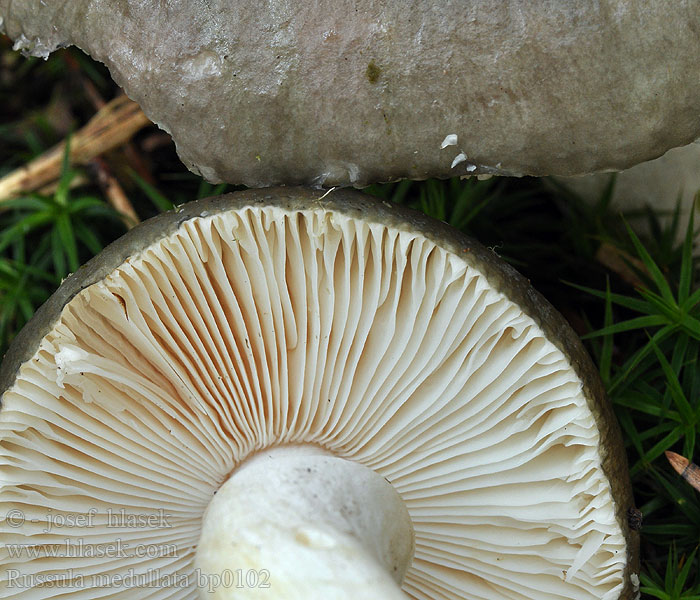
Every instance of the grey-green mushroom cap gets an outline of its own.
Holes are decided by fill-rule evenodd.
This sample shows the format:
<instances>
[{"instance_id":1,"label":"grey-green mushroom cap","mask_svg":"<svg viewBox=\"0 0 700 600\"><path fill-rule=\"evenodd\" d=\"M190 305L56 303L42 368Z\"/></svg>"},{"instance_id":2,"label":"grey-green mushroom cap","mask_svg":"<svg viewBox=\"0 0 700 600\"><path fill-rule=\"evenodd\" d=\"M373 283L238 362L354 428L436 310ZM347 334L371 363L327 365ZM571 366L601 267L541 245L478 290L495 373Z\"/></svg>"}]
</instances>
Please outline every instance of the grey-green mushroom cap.
<instances>
[{"instance_id":1,"label":"grey-green mushroom cap","mask_svg":"<svg viewBox=\"0 0 700 600\"><path fill-rule=\"evenodd\" d=\"M208 179L256 187L297 184L361 186L378 181L481 174L572 175L626 168L700 137L700 78L695 76L700 59L699 0L664 2L613 0L592 3L507 1L406 2L321 0L316 2L184 1L164 3L121 0L22 1L0 0L1 25L20 50L43 57L59 46L76 45L108 66L115 79L155 122L172 134L184 164Z\"/></svg>"},{"instance_id":2,"label":"grey-green mushroom cap","mask_svg":"<svg viewBox=\"0 0 700 600\"><path fill-rule=\"evenodd\" d=\"M244 192L189 204L135 228L66 280L12 344L1 368L0 449L0 512L21 511L27 521L18 529L7 517L0 525L6 547L0 550L0 597L52 597L68 591L96 598L95 577L156 572L169 581L188 581L170 592L150 587L141 597L197 597L197 580L192 574L202 517L217 490L251 456L273 447L307 445L360 464L385 477L404 502L415 532L415 553L402 584L411 598L635 598L638 539L626 524L632 497L619 433L594 368L568 324L516 272L488 250L445 225L355 192L280 188ZM79 541L100 549L117 538L129 548L124 553L100 557L9 554L10 544L65 547ZM109 514L165 514L166 521L140 527L109 528ZM69 587L37 589L30 584L40 575L72 571ZM49 527L56 515L93 514L91 526ZM134 548L168 548L167 554L143 557ZM131 587L109 591L134 598ZM273 586L275 565L266 565Z\"/></svg>"}]
</instances>

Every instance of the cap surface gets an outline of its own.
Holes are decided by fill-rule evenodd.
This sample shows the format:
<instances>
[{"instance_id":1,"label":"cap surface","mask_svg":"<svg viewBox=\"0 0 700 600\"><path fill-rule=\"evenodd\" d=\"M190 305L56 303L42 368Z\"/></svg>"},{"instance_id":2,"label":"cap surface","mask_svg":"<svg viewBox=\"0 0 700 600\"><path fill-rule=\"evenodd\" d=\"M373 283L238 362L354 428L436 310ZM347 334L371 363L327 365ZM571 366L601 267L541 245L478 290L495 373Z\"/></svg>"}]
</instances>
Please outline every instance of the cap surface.
<instances>
[{"instance_id":1,"label":"cap surface","mask_svg":"<svg viewBox=\"0 0 700 600\"><path fill-rule=\"evenodd\" d=\"M491 253L447 226L352 191L275 190L245 192L191 204L138 226L68 279L15 340L0 370L0 511L7 516L0 526L7 547L0 549L0 598L51 597L71 591L78 597L192 598L198 582L192 571L202 515L214 493L241 461L260 449L283 444L312 444L372 468L391 483L406 503L415 530L416 554L403 586L410 598L495 598L594 599L633 598L638 544L625 519L632 500L620 436L592 364L566 323L523 279ZM36 587L40 576L68 577L64 587ZM25 544L40 551L10 553L10 544ZM92 515L90 523L67 523L69 515ZM153 579L167 582L165 588L133 586ZM93 556L119 539L121 550ZM130 525L129 515L151 517ZM126 514L115 529L109 518ZM69 555L81 540L87 550ZM58 548L58 556L46 556L46 547ZM9 518L24 514L22 528Z\"/></svg>"},{"instance_id":2,"label":"cap surface","mask_svg":"<svg viewBox=\"0 0 700 600\"><path fill-rule=\"evenodd\" d=\"M258 187L279 184L354 185L405 178L417 179L486 173L538 175L572 175L628 167L700 137L700 78L695 76L700 59L700 37L697 30L700 0L557 2L466 0L447 2L412 0L407 2L322 0L311 2L228 0L167 2L120 0L22 1L0 0L2 26L18 48L42 57L59 46L75 44L108 66L115 79L155 122L173 135L184 164L207 178ZM446 138L456 142L441 148Z\"/></svg>"}]
</instances>

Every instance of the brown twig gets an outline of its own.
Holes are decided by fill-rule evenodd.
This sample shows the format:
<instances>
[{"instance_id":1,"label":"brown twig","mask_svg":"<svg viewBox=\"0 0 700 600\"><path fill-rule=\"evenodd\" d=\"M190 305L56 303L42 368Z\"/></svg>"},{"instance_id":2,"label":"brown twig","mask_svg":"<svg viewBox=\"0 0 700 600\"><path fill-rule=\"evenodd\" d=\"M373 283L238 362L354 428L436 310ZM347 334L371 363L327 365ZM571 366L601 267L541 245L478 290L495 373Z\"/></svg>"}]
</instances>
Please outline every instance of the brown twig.
<instances>
[{"instance_id":1,"label":"brown twig","mask_svg":"<svg viewBox=\"0 0 700 600\"><path fill-rule=\"evenodd\" d=\"M63 56L64 61L71 71L80 81L86 96L90 101L96 111L101 109L106 104L94 83L86 76L83 70L78 62L70 52L65 52ZM125 156L128 163L138 174L142 178L153 185L155 185L155 179L150 171L147 167L143 158L133 142L127 141L122 148ZM172 141L166 133L169 142ZM124 198L128 203L128 198ZM134 213L133 208L130 212Z\"/></svg>"},{"instance_id":2,"label":"brown twig","mask_svg":"<svg viewBox=\"0 0 700 600\"><path fill-rule=\"evenodd\" d=\"M621 279L634 287L645 287L641 280L630 265L631 265L643 272L647 272L646 268L642 262L626 252L607 242L602 242L596 253L595 257L598 262L619 276Z\"/></svg>"},{"instance_id":3,"label":"brown twig","mask_svg":"<svg viewBox=\"0 0 700 600\"><path fill-rule=\"evenodd\" d=\"M108 166L104 160L97 156L90 164L94 169L98 183L108 201L122 216L122 220L128 229L132 228L140 222L139 218L127 196L118 181L111 173Z\"/></svg>"},{"instance_id":4,"label":"brown twig","mask_svg":"<svg viewBox=\"0 0 700 600\"><path fill-rule=\"evenodd\" d=\"M71 137L70 158L72 164L84 165L97 156L123 144L138 131L151 123L137 104L122 94L108 103L82 128ZM0 179L0 202L22 193L32 191L47 185L60 177L62 161L65 150L64 141L30 162Z\"/></svg>"},{"instance_id":5,"label":"brown twig","mask_svg":"<svg viewBox=\"0 0 700 600\"><path fill-rule=\"evenodd\" d=\"M700 467L690 461L686 458L672 451L666 451L665 454L669 462L676 472L682 477L694 488L700 492Z\"/></svg>"}]
</instances>

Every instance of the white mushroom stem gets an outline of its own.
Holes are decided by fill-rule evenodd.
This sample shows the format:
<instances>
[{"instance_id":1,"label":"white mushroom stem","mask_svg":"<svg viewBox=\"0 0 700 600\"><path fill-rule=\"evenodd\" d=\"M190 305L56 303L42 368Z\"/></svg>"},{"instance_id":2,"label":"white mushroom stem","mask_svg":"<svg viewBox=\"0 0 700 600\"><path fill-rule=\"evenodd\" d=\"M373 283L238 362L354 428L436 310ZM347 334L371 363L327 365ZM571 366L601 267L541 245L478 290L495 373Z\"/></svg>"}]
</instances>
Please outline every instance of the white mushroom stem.
<instances>
[{"instance_id":1,"label":"white mushroom stem","mask_svg":"<svg viewBox=\"0 0 700 600\"><path fill-rule=\"evenodd\" d=\"M406 600L400 586L413 557L414 535L410 516L399 494L384 478L365 466L332 455L315 447L278 447L255 455L238 468L213 498L206 512L196 555L196 575L200 583L200 599L258 599L282 598L289 600L328 599Z\"/></svg>"}]
</instances>

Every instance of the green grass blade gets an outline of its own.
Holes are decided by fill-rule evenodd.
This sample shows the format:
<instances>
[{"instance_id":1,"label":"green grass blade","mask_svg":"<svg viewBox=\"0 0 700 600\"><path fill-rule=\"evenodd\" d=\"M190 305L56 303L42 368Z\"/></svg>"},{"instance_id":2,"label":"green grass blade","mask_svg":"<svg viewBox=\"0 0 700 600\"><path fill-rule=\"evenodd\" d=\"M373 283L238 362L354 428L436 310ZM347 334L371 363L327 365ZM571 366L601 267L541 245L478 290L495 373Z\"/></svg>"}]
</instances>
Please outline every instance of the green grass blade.
<instances>
[{"instance_id":1,"label":"green grass blade","mask_svg":"<svg viewBox=\"0 0 700 600\"><path fill-rule=\"evenodd\" d=\"M224 183L219 184L215 186L203 179L200 182L196 195L197 199L208 197L218 196L222 194L227 190L228 184Z\"/></svg>"},{"instance_id":2,"label":"green grass blade","mask_svg":"<svg viewBox=\"0 0 700 600\"><path fill-rule=\"evenodd\" d=\"M59 232L57 228L54 228L51 232L50 238L51 240L51 254L53 261L55 272L60 278L64 278L68 275L68 271L66 267L66 259L64 254Z\"/></svg>"},{"instance_id":3,"label":"green grass blade","mask_svg":"<svg viewBox=\"0 0 700 600\"><path fill-rule=\"evenodd\" d=\"M609 388L612 364L613 340L614 336L610 334L603 336L602 345L600 355L600 362L599 369L601 378L607 390L608 386ZM604 328L610 328L613 324L612 303L609 278L606 278L606 293L604 315Z\"/></svg>"},{"instance_id":4,"label":"green grass blade","mask_svg":"<svg viewBox=\"0 0 700 600\"><path fill-rule=\"evenodd\" d=\"M677 305L668 305L665 300L653 292L646 290L639 290L640 295L644 297L655 310L655 312L666 316L669 322L674 323L688 331L695 339L700 339L700 321Z\"/></svg>"},{"instance_id":5,"label":"green grass blade","mask_svg":"<svg viewBox=\"0 0 700 600\"><path fill-rule=\"evenodd\" d=\"M620 369L614 378L608 391L611 393L627 379L635 368L652 352L652 348L651 344L647 343L640 349L629 359L625 363ZM673 325L667 325L655 333L651 338L656 344L660 344L662 340L666 339L677 330Z\"/></svg>"},{"instance_id":6,"label":"green grass blade","mask_svg":"<svg viewBox=\"0 0 700 600\"><path fill-rule=\"evenodd\" d=\"M617 395L615 401L616 405L628 408L645 414L653 417L660 418L669 419L678 423L682 422L681 416L678 412L664 408L658 405L653 396L636 396L632 394Z\"/></svg>"},{"instance_id":7,"label":"green grass blade","mask_svg":"<svg viewBox=\"0 0 700 600\"><path fill-rule=\"evenodd\" d=\"M608 210L613 197L615 188L617 181L617 173L612 173L602 193L595 206L595 215L604 215Z\"/></svg>"},{"instance_id":8,"label":"green grass blade","mask_svg":"<svg viewBox=\"0 0 700 600\"><path fill-rule=\"evenodd\" d=\"M565 284L584 292L605 300L610 299L612 303L646 314L651 312L651 307L646 301L631 297L599 290L576 284L572 282L564 281Z\"/></svg>"},{"instance_id":9,"label":"green grass blade","mask_svg":"<svg viewBox=\"0 0 700 600\"><path fill-rule=\"evenodd\" d=\"M134 171L129 168L129 174L137 185L144 193L158 210L162 212L170 210L174 207L173 203L167 199L164 195L153 186L147 182Z\"/></svg>"},{"instance_id":10,"label":"green grass blade","mask_svg":"<svg viewBox=\"0 0 700 600\"><path fill-rule=\"evenodd\" d=\"M689 220L683 244L681 264L681 270L679 280L678 302L681 306L686 302L689 296L692 285L693 273L693 258L692 253L694 233L694 209L691 207Z\"/></svg>"},{"instance_id":11,"label":"green grass blade","mask_svg":"<svg viewBox=\"0 0 700 600\"><path fill-rule=\"evenodd\" d=\"M17 209L27 211L33 211L33 212L45 210L53 204L40 196L24 196L22 197L9 199L1 201L3 210Z\"/></svg>"},{"instance_id":12,"label":"green grass blade","mask_svg":"<svg viewBox=\"0 0 700 600\"><path fill-rule=\"evenodd\" d=\"M635 475L645 466L651 464L654 460L662 455L665 451L670 449L682 436L682 432L680 427L675 427L658 442L643 454L640 460L634 465L630 471L631 475Z\"/></svg>"},{"instance_id":13,"label":"green grass blade","mask_svg":"<svg viewBox=\"0 0 700 600\"><path fill-rule=\"evenodd\" d=\"M621 411L618 417L621 427L625 433L627 438L640 456L644 454L643 442L629 412L627 411Z\"/></svg>"},{"instance_id":14,"label":"green grass blade","mask_svg":"<svg viewBox=\"0 0 700 600\"><path fill-rule=\"evenodd\" d=\"M70 184L76 173L70 169L70 153L71 137L70 135L66 137L65 148L62 159L61 173L54 197L56 203L62 206L66 206L69 201Z\"/></svg>"},{"instance_id":15,"label":"green grass blade","mask_svg":"<svg viewBox=\"0 0 700 600\"><path fill-rule=\"evenodd\" d=\"M69 211L71 214L84 212L86 210L96 207L106 208L114 210L107 206L103 201L98 198L90 196L82 196L82 197L71 200L69 207Z\"/></svg>"},{"instance_id":16,"label":"green grass blade","mask_svg":"<svg viewBox=\"0 0 700 600\"><path fill-rule=\"evenodd\" d=\"M663 298L670 304L675 304L675 299L668 283L666 279L656 263L641 242L630 226L626 222L628 233L635 247L637 253L644 264Z\"/></svg>"},{"instance_id":17,"label":"green grass blade","mask_svg":"<svg viewBox=\"0 0 700 600\"><path fill-rule=\"evenodd\" d=\"M664 355L651 338L649 341L663 370L666 382L666 388L671 395L675 405L685 422L686 426L694 426L696 418L694 411L684 394L682 387L676 373Z\"/></svg>"},{"instance_id":18,"label":"green grass blade","mask_svg":"<svg viewBox=\"0 0 700 600\"><path fill-rule=\"evenodd\" d=\"M72 273L79 268L80 264L78 256L77 242L70 219L67 214L60 214L57 219L55 226L66 256L69 268Z\"/></svg>"},{"instance_id":19,"label":"green grass blade","mask_svg":"<svg viewBox=\"0 0 700 600\"><path fill-rule=\"evenodd\" d=\"M582 336L582 339L588 339L594 337L606 336L623 332L650 327L660 326L668 324L668 318L662 315L648 315L631 319L614 324Z\"/></svg>"},{"instance_id":20,"label":"green grass blade","mask_svg":"<svg viewBox=\"0 0 700 600\"><path fill-rule=\"evenodd\" d=\"M686 300L681 306L682 310L689 312L700 302L700 288L696 289Z\"/></svg>"},{"instance_id":21,"label":"green grass blade","mask_svg":"<svg viewBox=\"0 0 700 600\"><path fill-rule=\"evenodd\" d=\"M79 221L73 224L77 238L86 246L93 256L99 253L103 248L103 247L99 240L92 230L81 221Z\"/></svg>"},{"instance_id":22,"label":"green grass blade","mask_svg":"<svg viewBox=\"0 0 700 600\"><path fill-rule=\"evenodd\" d=\"M25 236L29 232L42 226L52 221L53 215L43 212L29 215L5 230L0 235L0 251L4 250L7 246L13 242L19 237Z\"/></svg>"},{"instance_id":23,"label":"green grass blade","mask_svg":"<svg viewBox=\"0 0 700 600\"><path fill-rule=\"evenodd\" d=\"M673 591L676 596L680 597L688 577L690 569L693 565L695 556L697 549L695 549L686 559L683 566L675 579Z\"/></svg>"}]
</instances>

